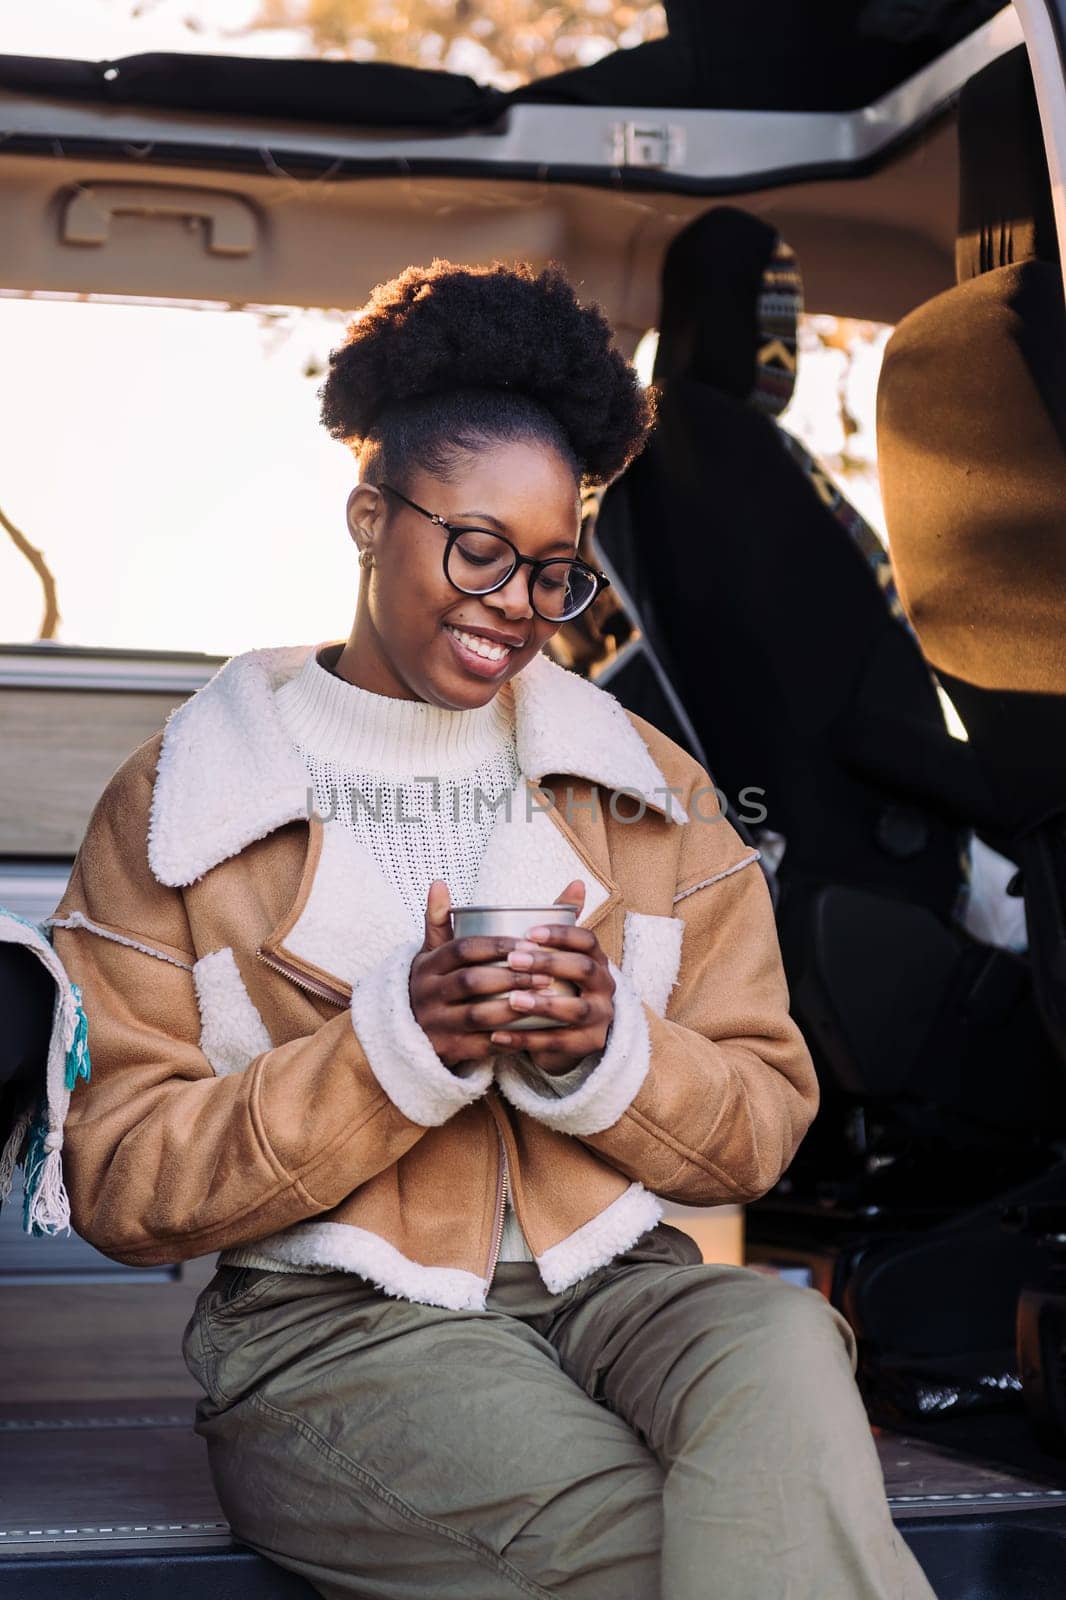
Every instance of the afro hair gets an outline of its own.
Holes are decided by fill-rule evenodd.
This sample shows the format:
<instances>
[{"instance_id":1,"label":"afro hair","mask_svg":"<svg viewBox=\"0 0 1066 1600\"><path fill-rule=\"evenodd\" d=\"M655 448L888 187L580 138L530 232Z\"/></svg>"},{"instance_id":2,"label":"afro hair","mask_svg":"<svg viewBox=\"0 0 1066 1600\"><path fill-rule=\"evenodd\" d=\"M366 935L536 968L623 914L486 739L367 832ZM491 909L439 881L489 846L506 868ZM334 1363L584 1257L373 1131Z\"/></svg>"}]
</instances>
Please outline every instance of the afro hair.
<instances>
[{"instance_id":1,"label":"afro hair","mask_svg":"<svg viewBox=\"0 0 1066 1600\"><path fill-rule=\"evenodd\" d=\"M467 267L437 259L428 267L412 267L378 287L347 329L345 341L331 353L329 373L320 391L322 425L357 452L376 442L391 474L415 463L445 474L450 459L493 438L541 437L561 447L586 485L605 484L623 470L644 445L654 417L654 393L644 390L632 366L613 345L610 327L599 307L580 304L562 271L554 265L538 272L528 264Z\"/></svg>"}]
</instances>

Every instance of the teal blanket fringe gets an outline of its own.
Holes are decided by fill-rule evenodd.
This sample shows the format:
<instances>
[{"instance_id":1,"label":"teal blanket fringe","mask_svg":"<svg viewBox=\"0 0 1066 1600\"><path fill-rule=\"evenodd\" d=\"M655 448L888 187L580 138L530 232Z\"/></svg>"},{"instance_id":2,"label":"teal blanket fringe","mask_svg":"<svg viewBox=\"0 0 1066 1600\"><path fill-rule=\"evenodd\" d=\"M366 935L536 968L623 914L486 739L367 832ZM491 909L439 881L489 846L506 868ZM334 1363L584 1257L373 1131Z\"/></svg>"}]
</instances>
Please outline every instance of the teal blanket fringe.
<instances>
[{"instance_id":1,"label":"teal blanket fringe","mask_svg":"<svg viewBox=\"0 0 1066 1600\"><path fill-rule=\"evenodd\" d=\"M50 1154L57 1160L61 1159L59 1151L48 1152L44 1145L49 1132L48 1097L42 1096L30 1129L22 1160L24 1173L23 1210L23 1230L34 1236L53 1236L59 1229L54 1226L41 1225L38 1221L30 1222L30 1213L45 1172L46 1163ZM79 985L71 984L71 993L76 1006L74 1035L65 1060L65 1087L71 1092L79 1078L89 1081L91 1073L87 1021L82 1002L82 993Z\"/></svg>"},{"instance_id":2,"label":"teal blanket fringe","mask_svg":"<svg viewBox=\"0 0 1066 1600\"><path fill-rule=\"evenodd\" d=\"M74 1036L66 1057L65 1084L68 1091L72 1091L78 1079L90 1080L91 1066L88 1045L87 1019L82 1003L82 992L78 984L71 984L71 993L76 1006L76 1024Z\"/></svg>"}]
</instances>

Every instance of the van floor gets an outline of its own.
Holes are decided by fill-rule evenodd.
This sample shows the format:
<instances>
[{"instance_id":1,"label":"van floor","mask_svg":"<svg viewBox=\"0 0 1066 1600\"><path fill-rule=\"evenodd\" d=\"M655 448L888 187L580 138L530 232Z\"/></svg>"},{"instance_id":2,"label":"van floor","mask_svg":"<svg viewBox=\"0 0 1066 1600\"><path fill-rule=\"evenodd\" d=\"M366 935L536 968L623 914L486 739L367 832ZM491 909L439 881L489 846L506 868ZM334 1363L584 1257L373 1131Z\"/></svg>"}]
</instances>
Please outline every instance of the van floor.
<instances>
[{"instance_id":1,"label":"van floor","mask_svg":"<svg viewBox=\"0 0 1066 1600\"><path fill-rule=\"evenodd\" d=\"M0 1553L143 1545L214 1547L231 1543L228 1526L211 1487L204 1442L193 1432L193 1406L187 1401L149 1397L136 1401L44 1403L10 1403L0 1406ZM874 1429L890 1505L895 1516L971 1515L976 1511L1066 1507L1066 1462L1032 1475L1009 1471L996 1462L995 1419L972 1418L975 1445L982 1436L989 1442L980 1456L967 1455L915 1436Z\"/></svg>"}]
</instances>

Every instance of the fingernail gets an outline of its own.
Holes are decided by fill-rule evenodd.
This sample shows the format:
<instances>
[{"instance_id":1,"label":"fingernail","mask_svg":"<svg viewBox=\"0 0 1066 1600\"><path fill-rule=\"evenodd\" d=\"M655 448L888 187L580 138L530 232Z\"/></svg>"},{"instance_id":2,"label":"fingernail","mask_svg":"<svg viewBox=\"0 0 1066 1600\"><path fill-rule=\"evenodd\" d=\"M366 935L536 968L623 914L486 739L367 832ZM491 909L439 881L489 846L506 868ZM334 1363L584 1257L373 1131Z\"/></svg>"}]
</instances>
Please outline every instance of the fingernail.
<instances>
[{"instance_id":1,"label":"fingernail","mask_svg":"<svg viewBox=\"0 0 1066 1600\"><path fill-rule=\"evenodd\" d=\"M533 1009L536 1004L535 997L523 991L513 990L508 993L508 1000L513 1009L526 1010Z\"/></svg>"},{"instance_id":2,"label":"fingernail","mask_svg":"<svg viewBox=\"0 0 1066 1600\"><path fill-rule=\"evenodd\" d=\"M531 983L533 987L540 988L546 988L551 986L553 982L553 978L550 974L536 973L531 975Z\"/></svg>"},{"instance_id":3,"label":"fingernail","mask_svg":"<svg viewBox=\"0 0 1066 1600\"><path fill-rule=\"evenodd\" d=\"M534 956L527 951L515 949L510 952L507 957L507 964L512 968L524 969L533 966Z\"/></svg>"},{"instance_id":4,"label":"fingernail","mask_svg":"<svg viewBox=\"0 0 1066 1600\"><path fill-rule=\"evenodd\" d=\"M538 947L526 939L519 939L513 948L517 951L530 952L536 953Z\"/></svg>"},{"instance_id":5,"label":"fingernail","mask_svg":"<svg viewBox=\"0 0 1066 1600\"><path fill-rule=\"evenodd\" d=\"M509 1045L513 1042L511 1034L501 1032L492 1032L490 1035L491 1042L504 1045Z\"/></svg>"},{"instance_id":6,"label":"fingernail","mask_svg":"<svg viewBox=\"0 0 1066 1600\"><path fill-rule=\"evenodd\" d=\"M542 940L549 937L550 929L546 926L537 926L527 930L526 936L527 940Z\"/></svg>"}]
</instances>

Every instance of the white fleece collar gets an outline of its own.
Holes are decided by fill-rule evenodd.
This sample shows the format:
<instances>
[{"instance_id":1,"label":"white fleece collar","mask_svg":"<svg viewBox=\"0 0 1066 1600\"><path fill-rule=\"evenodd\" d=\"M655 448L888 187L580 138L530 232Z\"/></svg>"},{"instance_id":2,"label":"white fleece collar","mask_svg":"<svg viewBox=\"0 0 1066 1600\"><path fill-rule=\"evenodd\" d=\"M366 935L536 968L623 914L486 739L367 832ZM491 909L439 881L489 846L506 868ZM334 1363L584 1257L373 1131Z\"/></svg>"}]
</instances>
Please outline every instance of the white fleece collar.
<instances>
[{"instance_id":1,"label":"white fleece collar","mask_svg":"<svg viewBox=\"0 0 1066 1600\"><path fill-rule=\"evenodd\" d=\"M307 817L309 780L305 763L292 744L275 702L274 691L298 673L316 644L248 651L232 658L198 691L172 713L166 722L152 801L148 842L149 863L158 881L170 887L189 886L215 866L281 826ZM688 819L677 798L666 795L666 780L620 703L608 692L540 654L513 679L516 749L523 776L538 781L548 775L572 776L639 796L647 806L682 824Z\"/></svg>"}]
</instances>

